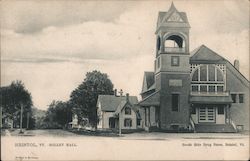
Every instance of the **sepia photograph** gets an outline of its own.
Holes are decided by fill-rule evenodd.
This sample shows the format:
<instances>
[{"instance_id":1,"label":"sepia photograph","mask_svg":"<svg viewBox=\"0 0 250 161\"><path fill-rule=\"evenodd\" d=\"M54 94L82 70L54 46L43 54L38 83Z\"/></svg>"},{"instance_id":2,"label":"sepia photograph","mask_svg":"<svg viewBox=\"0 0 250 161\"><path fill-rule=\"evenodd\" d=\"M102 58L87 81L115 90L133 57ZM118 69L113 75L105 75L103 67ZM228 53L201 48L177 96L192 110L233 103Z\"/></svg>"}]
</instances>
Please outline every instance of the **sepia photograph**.
<instances>
[{"instance_id":1,"label":"sepia photograph","mask_svg":"<svg viewBox=\"0 0 250 161\"><path fill-rule=\"evenodd\" d=\"M249 160L249 121L249 91L249 46L250 2L246 0L152 0L41 0L1 0L0 5L0 55L1 59L0 104L1 161L43 161L112 160Z\"/></svg>"}]
</instances>

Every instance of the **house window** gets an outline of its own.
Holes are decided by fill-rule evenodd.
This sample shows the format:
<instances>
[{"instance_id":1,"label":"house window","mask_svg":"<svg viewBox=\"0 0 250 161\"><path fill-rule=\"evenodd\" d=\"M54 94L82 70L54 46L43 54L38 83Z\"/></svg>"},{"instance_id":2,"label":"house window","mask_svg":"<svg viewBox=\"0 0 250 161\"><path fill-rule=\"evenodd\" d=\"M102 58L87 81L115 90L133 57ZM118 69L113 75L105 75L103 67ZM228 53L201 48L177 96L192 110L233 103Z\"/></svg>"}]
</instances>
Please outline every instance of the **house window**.
<instances>
[{"instance_id":1,"label":"house window","mask_svg":"<svg viewBox=\"0 0 250 161\"><path fill-rule=\"evenodd\" d=\"M172 94L172 111L178 111L179 109L179 94Z\"/></svg>"},{"instance_id":2,"label":"house window","mask_svg":"<svg viewBox=\"0 0 250 161\"><path fill-rule=\"evenodd\" d=\"M172 56L171 59L171 66L179 66L179 57L177 56Z\"/></svg>"},{"instance_id":3,"label":"house window","mask_svg":"<svg viewBox=\"0 0 250 161\"><path fill-rule=\"evenodd\" d=\"M239 103L244 103L244 94L239 94Z\"/></svg>"},{"instance_id":4,"label":"house window","mask_svg":"<svg viewBox=\"0 0 250 161\"><path fill-rule=\"evenodd\" d=\"M139 119L137 119L137 126L140 126L141 124L141 120Z\"/></svg>"},{"instance_id":5,"label":"house window","mask_svg":"<svg viewBox=\"0 0 250 161\"><path fill-rule=\"evenodd\" d=\"M224 114L224 107L219 107L217 113L220 115Z\"/></svg>"},{"instance_id":6,"label":"house window","mask_svg":"<svg viewBox=\"0 0 250 161\"><path fill-rule=\"evenodd\" d=\"M125 109L125 114L127 115L131 115L131 108L127 107Z\"/></svg>"},{"instance_id":7,"label":"house window","mask_svg":"<svg viewBox=\"0 0 250 161\"><path fill-rule=\"evenodd\" d=\"M236 103L236 94L231 94L231 97L233 101L233 103Z\"/></svg>"},{"instance_id":8,"label":"house window","mask_svg":"<svg viewBox=\"0 0 250 161\"><path fill-rule=\"evenodd\" d=\"M132 127L132 120L130 119L125 119L124 122L124 126L127 127Z\"/></svg>"}]
</instances>

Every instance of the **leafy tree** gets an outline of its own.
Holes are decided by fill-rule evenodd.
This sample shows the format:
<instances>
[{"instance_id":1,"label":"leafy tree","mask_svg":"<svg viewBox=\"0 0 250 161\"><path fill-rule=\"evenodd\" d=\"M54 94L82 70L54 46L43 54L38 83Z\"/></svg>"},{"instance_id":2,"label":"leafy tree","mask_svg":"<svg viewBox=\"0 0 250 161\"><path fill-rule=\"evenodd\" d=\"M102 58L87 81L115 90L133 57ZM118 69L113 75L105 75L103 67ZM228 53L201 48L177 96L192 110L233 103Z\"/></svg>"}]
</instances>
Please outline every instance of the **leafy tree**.
<instances>
[{"instance_id":1,"label":"leafy tree","mask_svg":"<svg viewBox=\"0 0 250 161\"><path fill-rule=\"evenodd\" d=\"M103 94L113 94L113 85L107 74L94 70L96 71L89 72L86 74L86 78L84 80L71 94L69 103L73 108L73 113L77 114L78 118L79 123L80 122L84 120L84 118L88 118L91 125L95 127L97 126L98 121L96 105L98 97L98 95Z\"/></svg>"},{"instance_id":2,"label":"leafy tree","mask_svg":"<svg viewBox=\"0 0 250 161\"><path fill-rule=\"evenodd\" d=\"M5 87L1 87L0 90L0 104L3 108L3 114L9 114L9 115L14 121L14 125L18 125L20 120L21 106L23 106L23 127L26 127L27 117L25 119L25 115L26 117L28 112L29 114L28 113L29 119L29 128L33 128L34 126L35 121L32 114L31 108L33 104L31 95L24 85L21 81L17 80L12 82L11 85Z\"/></svg>"}]
</instances>

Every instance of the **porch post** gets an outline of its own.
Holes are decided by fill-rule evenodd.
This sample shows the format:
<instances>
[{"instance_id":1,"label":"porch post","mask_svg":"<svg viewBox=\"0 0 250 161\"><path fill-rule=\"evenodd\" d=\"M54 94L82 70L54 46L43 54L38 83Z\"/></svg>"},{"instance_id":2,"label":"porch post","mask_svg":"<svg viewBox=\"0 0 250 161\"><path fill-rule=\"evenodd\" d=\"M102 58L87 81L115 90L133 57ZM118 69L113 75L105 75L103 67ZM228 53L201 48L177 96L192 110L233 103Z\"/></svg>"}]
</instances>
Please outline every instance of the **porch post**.
<instances>
[{"instance_id":1,"label":"porch post","mask_svg":"<svg viewBox=\"0 0 250 161\"><path fill-rule=\"evenodd\" d=\"M122 124L121 117L121 112L119 115L119 134L121 137L121 128Z\"/></svg>"},{"instance_id":2,"label":"porch post","mask_svg":"<svg viewBox=\"0 0 250 161\"><path fill-rule=\"evenodd\" d=\"M230 110L229 105L226 105L226 123L230 123L230 118L231 120L230 115Z\"/></svg>"}]
</instances>

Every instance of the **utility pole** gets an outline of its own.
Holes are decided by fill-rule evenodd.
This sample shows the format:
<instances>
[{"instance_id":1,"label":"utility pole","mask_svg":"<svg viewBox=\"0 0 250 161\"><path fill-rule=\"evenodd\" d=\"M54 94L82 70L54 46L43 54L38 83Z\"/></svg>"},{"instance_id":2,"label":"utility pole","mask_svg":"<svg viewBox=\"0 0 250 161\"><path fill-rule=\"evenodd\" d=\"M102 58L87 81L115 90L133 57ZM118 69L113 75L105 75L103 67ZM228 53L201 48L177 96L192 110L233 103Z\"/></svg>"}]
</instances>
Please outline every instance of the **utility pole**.
<instances>
[{"instance_id":1,"label":"utility pole","mask_svg":"<svg viewBox=\"0 0 250 161\"><path fill-rule=\"evenodd\" d=\"M121 111L119 114L119 136L121 136L121 130L122 124L121 115ZM119 93L120 95L120 102L122 102L122 97L123 91L121 88Z\"/></svg>"},{"instance_id":2,"label":"utility pole","mask_svg":"<svg viewBox=\"0 0 250 161\"><path fill-rule=\"evenodd\" d=\"M30 128L29 127L29 114L31 113L27 112L27 122L26 129Z\"/></svg>"},{"instance_id":3,"label":"utility pole","mask_svg":"<svg viewBox=\"0 0 250 161\"><path fill-rule=\"evenodd\" d=\"M21 103L21 110L20 123L20 133L23 133L22 128L23 114L23 105Z\"/></svg>"}]
</instances>

